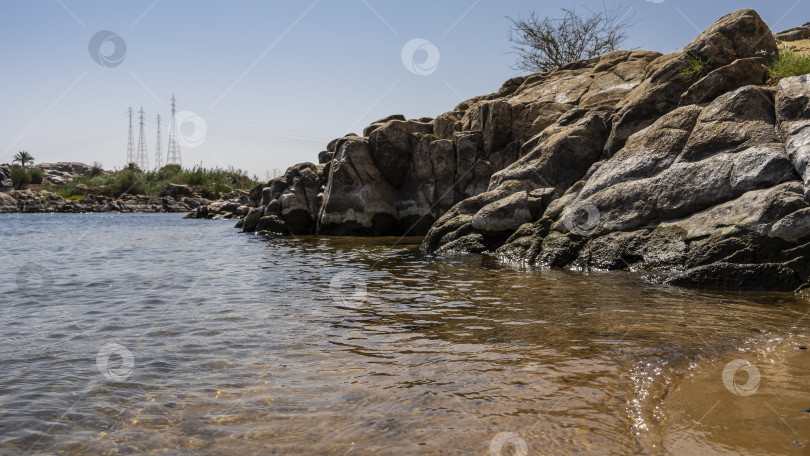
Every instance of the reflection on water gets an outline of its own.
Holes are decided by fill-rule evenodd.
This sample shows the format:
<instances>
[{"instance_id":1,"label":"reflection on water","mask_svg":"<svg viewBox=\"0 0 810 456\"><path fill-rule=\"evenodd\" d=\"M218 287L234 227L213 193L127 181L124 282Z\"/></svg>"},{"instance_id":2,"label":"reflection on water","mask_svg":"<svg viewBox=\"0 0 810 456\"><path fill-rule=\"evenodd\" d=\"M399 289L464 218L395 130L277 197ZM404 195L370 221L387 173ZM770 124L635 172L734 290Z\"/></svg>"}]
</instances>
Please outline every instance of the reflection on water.
<instances>
[{"instance_id":1,"label":"reflection on water","mask_svg":"<svg viewBox=\"0 0 810 456\"><path fill-rule=\"evenodd\" d=\"M0 218L3 251L0 364L0 453L5 454L502 454L683 454L704 453L801 454L810 446L810 414L798 411L810 407L809 354L806 349L809 302L787 294L739 294L688 291L661 286L634 274L519 270L480 256L439 259L419 254L418 239L371 238L266 238L239 234L226 223L183 220L176 215L10 215ZM745 372L732 377L731 390L724 385L723 368L737 358L758 368L760 378L755 391L744 397L733 386L747 386Z\"/></svg>"}]
</instances>

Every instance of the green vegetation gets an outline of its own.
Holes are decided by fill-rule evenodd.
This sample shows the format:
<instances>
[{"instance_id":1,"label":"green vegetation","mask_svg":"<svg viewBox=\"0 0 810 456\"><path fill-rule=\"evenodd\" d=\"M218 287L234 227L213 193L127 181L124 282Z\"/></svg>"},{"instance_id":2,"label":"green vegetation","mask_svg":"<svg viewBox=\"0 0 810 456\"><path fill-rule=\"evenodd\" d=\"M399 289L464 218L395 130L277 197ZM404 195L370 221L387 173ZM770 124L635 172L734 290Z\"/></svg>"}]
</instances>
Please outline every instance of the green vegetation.
<instances>
[{"instance_id":1,"label":"green vegetation","mask_svg":"<svg viewBox=\"0 0 810 456\"><path fill-rule=\"evenodd\" d=\"M43 183L44 177L44 173L39 169L34 168L29 170L28 171L29 179L31 184L38 185Z\"/></svg>"},{"instance_id":2,"label":"green vegetation","mask_svg":"<svg viewBox=\"0 0 810 456\"><path fill-rule=\"evenodd\" d=\"M16 164L11 166L11 176L13 187L18 190L21 190L26 188L28 184L40 185L44 179L44 173L39 169L34 168L27 170L21 166Z\"/></svg>"},{"instance_id":3,"label":"green vegetation","mask_svg":"<svg viewBox=\"0 0 810 456\"><path fill-rule=\"evenodd\" d=\"M104 172L100 164L96 163L95 162L89 174L91 178L92 177L96 177L102 175Z\"/></svg>"},{"instance_id":4,"label":"green vegetation","mask_svg":"<svg viewBox=\"0 0 810 456\"><path fill-rule=\"evenodd\" d=\"M12 165L11 170L11 178L14 189L20 190L24 189L30 182L30 177L28 173L22 166L18 165Z\"/></svg>"},{"instance_id":5,"label":"green vegetation","mask_svg":"<svg viewBox=\"0 0 810 456\"><path fill-rule=\"evenodd\" d=\"M149 195L158 194L168 184L184 184L197 187L204 197L215 198L218 193L227 193L235 189L250 189L258 183L256 177L249 177L245 170L230 168L226 169L218 168L210 169L197 165L189 169L183 169L178 165L167 165L156 171L142 171L136 165L131 163L125 169L110 172L96 171L91 171L88 175L77 178L52 190L67 199L85 193L116 197L126 194L138 194ZM74 191L79 184L86 186L87 190Z\"/></svg>"},{"instance_id":6,"label":"green vegetation","mask_svg":"<svg viewBox=\"0 0 810 456\"><path fill-rule=\"evenodd\" d=\"M23 169L24 169L27 163L33 163L34 159L32 155L26 151L19 151L13 158L12 163L19 162Z\"/></svg>"},{"instance_id":7,"label":"green vegetation","mask_svg":"<svg viewBox=\"0 0 810 456\"><path fill-rule=\"evenodd\" d=\"M803 56L797 53L792 49L784 45L780 47L779 52L770 59L766 65L768 69L767 75L768 83L773 84L777 84L781 79L810 73L810 56Z\"/></svg>"},{"instance_id":8,"label":"green vegetation","mask_svg":"<svg viewBox=\"0 0 810 456\"><path fill-rule=\"evenodd\" d=\"M687 56L687 65L680 70L679 73L684 82L691 85L698 81L708 73L710 60L704 60L694 53L689 53Z\"/></svg>"}]
</instances>

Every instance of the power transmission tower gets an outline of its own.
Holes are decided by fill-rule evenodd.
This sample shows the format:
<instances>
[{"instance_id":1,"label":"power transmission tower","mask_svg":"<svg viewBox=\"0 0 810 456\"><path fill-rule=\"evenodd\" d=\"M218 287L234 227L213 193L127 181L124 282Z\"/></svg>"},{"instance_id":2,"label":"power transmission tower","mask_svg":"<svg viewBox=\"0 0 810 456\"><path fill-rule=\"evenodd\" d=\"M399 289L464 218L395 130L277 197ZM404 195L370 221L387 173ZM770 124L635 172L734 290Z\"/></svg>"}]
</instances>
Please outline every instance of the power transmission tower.
<instances>
[{"instance_id":1,"label":"power transmission tower","mask_svg":"<svg viewBox=\"0 0 810 456\"><path fill-rule=\"evenodd\" d=\"M141 170L148 170L149 165L148 162L148 157L146 144L145 140L144 123L144 112L141 106L140 113L140 132L139 139L138 150L135 162Z\"/></svg>"},{"instance_id":2,"label":"power transmission tower","mask_svg":"<svg viewBox=\"0 0 810 456\"><path fill-rule=\"evenodd\" d=\"M158 170L162 167L162 150L161 141L162 143L161 136L160 126L161 124L160 119L160 115L158 113L157 118L157 137L155 157L155 169Z\"/></svg>"},{"instance_id":3,"label":"power transmission tower","mask_svg":"<svg viewBox=\"0 0 810 456\"><path fill-rule=\"evenodd\" d=\"M129 118L129 128L128 147L127 152L126 165L135 161L134 152L133 135L132 114L132 110L131 106L128 110Z\"/></svg>"},{"instance_id":4,"label":"power transmission tower","mask_svg":"<svg viewBox=\"0 0 810 456\"><path fill-rule=\"evenodd\" d=\"M181 156L178 140L178 126L176 120L176 103L174 95L172 96L171 115L172 113L169 129L169 137L166 164L173 164L182 165Z\"/></svg>"}]
</instances>

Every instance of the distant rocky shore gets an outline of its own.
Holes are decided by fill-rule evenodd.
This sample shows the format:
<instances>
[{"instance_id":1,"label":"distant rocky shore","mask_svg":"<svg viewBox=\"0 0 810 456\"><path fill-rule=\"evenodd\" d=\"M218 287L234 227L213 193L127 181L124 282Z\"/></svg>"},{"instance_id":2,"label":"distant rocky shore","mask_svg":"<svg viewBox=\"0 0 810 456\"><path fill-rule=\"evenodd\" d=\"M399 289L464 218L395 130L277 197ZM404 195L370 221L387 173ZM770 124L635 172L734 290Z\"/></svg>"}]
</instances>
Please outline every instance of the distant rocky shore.
<instances>
[{"instance_id":1,"label":"distant rocky shore","mask_svg":"<svg viewBox=\"0 0 810 456\"><path fill-rule=\"evenodd\" d=\"M654 271L673 285L743 289L794 290L810 285L810 75L788 77L776 85L766 85L766 58L778 54L778 42L758 13L747 8L725 16L680 51L664 55L649 51L615 51L591 60L574 62L555 71L510 79L495 93L474 98L433 119L406 120L403 116L391 116L373 123L359 136L351 134L333 141L318 156L318 164L304 163L289 168L285 175L253 189L249 196L250 210L238 223L247 232L348 235L425 235L423 249L440 254L490 253L505 261L534 266L602 270L622 269ZM781 40L806 39L806 26L779 34ZM683 70L699 62L698 72L687 76ZM210 208L190 215L210 216Z\"/></svg>"},{"instance_id":2,"label":"distant rocky shore","mask_svg":"<svg viewBox=\"0 0 810 456\"><path fill-rule=\"evenodd\" d=\"M53 212L73 213L94 212L187 212L197 210L205 214L204 218L228 218L241 217L247 214L249 201L248 192L241 190L235 190L227 194L221 194L215 199L205 198L200 190L188 185L167 184L158 195L132 195L126 194L116 197L93 194L91 190L80 184L74 188L71 196L80 197L75 199L67 199L60 195L46 190L14 190L12 187L9 166L0 164L0 213L30 213ZM92 167L81 163L54 163L34 166L43 171L45 177L43 182L58 185L89 173ZM212 208L208 217L208 207Z\"/></svg>"}]
</instances>

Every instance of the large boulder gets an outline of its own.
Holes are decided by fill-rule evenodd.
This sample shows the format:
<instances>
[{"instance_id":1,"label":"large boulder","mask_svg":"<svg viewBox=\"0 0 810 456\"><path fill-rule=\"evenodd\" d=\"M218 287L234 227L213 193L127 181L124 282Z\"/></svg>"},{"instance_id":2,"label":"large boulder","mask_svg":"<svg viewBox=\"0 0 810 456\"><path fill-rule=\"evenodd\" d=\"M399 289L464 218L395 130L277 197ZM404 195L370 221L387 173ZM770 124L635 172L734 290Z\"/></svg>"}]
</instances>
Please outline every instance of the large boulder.
<instances>
[{"instance_id":1,"label":"large boulder","mask_svg":"<svg viewBox=\"0 0 810 456\"><path fill-rule=\"evenodd\" d=\"M0 165L0 191L5 191L13 189L13 184L11 178L11 173L9 165Z\"/></svg>"},{"instance_id":2,"label":"large boulder","mask_svg":"<svg viewBox=\"0 0 810 456\"><path fill-rule=\"evenodd\" d=\"M433 134L433 128L431 124L414 121L390 120L375 130L369 135L368 140L371 155L374 163L384 178L393 186L398 188L403 184L414 148L421 135Z\"/></svg>"},{"instance_id":3,"label":"large boulder","mask_svg":"<svg viewBox=\"0 0 810 456\"><path fill-rule=\"evenodd\" d=\"M776 95L776 114L778 119L780 132L785 143L787 153L796 170L801 177L805 187L806 194L810 199L810 75L804 75L784 79L780 81Z\"/></svg>"},{"instance_id":4,"label":"large boulder","mask_svg":"<svg viewBox=\"0 0 810 456\"><path fill-rule=\"evenodd\" d=\"M320 201L319 194L324 183L323 166L317 166L311 163L303 163L288 168L284 175L252 190L250 200L259 202L254 204L260 208L263 216L276 216L283 222L290 233L297 234L311 234L315 232L320 208Z\"/></svg>"},{"instance_id":5,"label":"large boulder","mask_svg":"<svg viewBox=\"0 0 810 456\"><path fill-rule=\"evenodd\" d=\"M690 86L680 72L689 65L690 59L697 59L706 62L704 72L710 72L726 66L738 59L744 59L774 54L778 50L776 41L767 25L755 10L743 9L723 17L701 34L681 51L662 56L651 64L643 82L631 92L617 105L620 109L614 117L613 130L605 148L606 155L609 156L620 150L631 135L652 124L657 118L678 106L684 93ZM713 75L712 80L722 79L724 87L728 90L737 88L749 81L744 78L717 77ZM700 96L689 95L686 100L706 98L710 88L699 90Z\"/></svg>"},{"instance_id":6,"label":"large boulder","mask_svg":"<svg viewBox=\"0 0 810 456\"><path fill-rule=\"evenodd\" d=\"M43 182L58 185L64 184L77 177L87 175L92 171L93 167L84 163L74 162L59 162L55 163L43 163L33 166L43 172Z\"/></svg>"},{"instance_id":7,"label":"large boulder","mask_svg":"<svg viewBox=\"0 0 810 456\"><path fill-rule=\"evenodd\" d=\"M345 235L352 234L375 235L385 234L395 231L398 224L395 204L397 191L376 165L367 139L358 137L344 141L336 152L324 192L323 201L318 218L318 232L324 234L334 234Z\"/></svg>"},{"instance_id":8,"label":"large boulder","mask_svg":"<svg viewBox=\"0 0 810 456\"><path fill-rule=\"evenodd\" d=\"M169 183L164 186L160 193L160 196L165 197L170 197L176 199L180 199L184 197L190 197L195 196L194 191L191 187L187 185L175 184Z\"/></svg>"},{"instance_id":9,"label":"large boulder","mask_svg":"<svg viewBox=\"0 0 810 456\"><path fill-rule=\"evenodd\" d=\"M12 197L9 193L4 192L0 192L0 213L18 212L18 204L16 199Z\"/></svg>"},{"instance_id":10,"label":"large boulder","mask_svg":"<svg viewBox=\"0 0 810 456\"><path fill-rule=\"evenodd\" d=\"M743 86L761 84L765 79L767 71L762 57L755 57L735 60L734 62L710 72L693 85L681 96L680 105L684 105L706 103L727 92Z\"/></svg>"}]
</instances>

